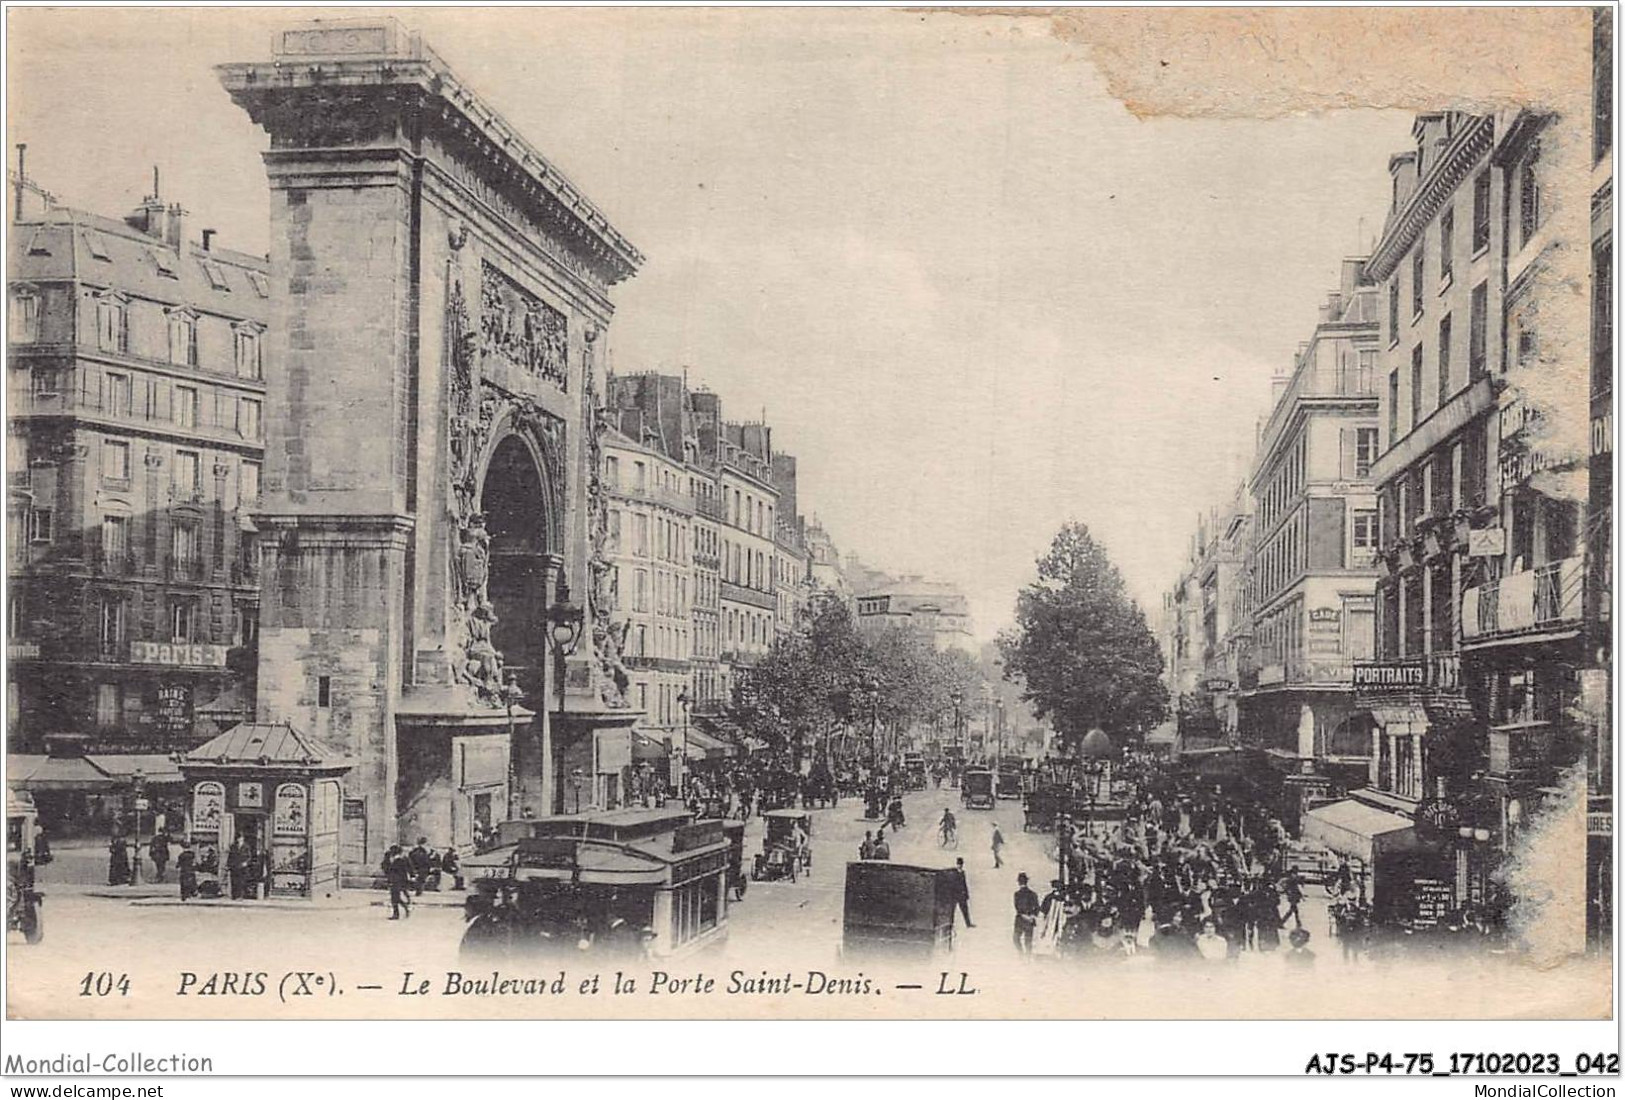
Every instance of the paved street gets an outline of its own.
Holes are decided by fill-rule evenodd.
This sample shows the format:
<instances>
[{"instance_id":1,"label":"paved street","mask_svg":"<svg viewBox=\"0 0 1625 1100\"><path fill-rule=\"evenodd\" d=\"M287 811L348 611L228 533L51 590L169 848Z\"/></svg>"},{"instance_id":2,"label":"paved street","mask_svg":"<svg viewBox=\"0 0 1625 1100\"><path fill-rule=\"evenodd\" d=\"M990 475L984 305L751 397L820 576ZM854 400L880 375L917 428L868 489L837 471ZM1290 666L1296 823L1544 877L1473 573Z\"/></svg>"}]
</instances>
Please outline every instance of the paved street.
<instances>
[{"instance_id":1,"label":"paved street","mask_svg":"<svg viewBox=\"0 0 1625 1100\"><path fill-rule=\"evenodd\" d=\"M457 956L462 923L456 895L430 896L407 921L390 922L383 892L348 891L338 903L316 905L239 903L182 906L167 896L126 900L99 886L54 885L46 875L46 938L33 947L11 934L9 979L14 1003L24 1016L35 994L78 1012L113 1014L141 1009L166 1015L251 1016L273 1011L263 996L197 995L212 974L264 973L272 986L291 968L333 976L345 993L309 999L285 1011L406 1016L447 1012L446 1004L399 995L404 972L431 979L437 990L447 970L470 970ZM1345 960L1328 933L1323 899L1314 890L1304 905L1305 926L1314 931L1317 956L1313 970L1289 972L1279 954L1246 953L1235 964L1193 964L1175 988L1156 976L1168 967L1148 952L1104 967L1040 957L1019 961L1010 941L1015 873L1026 870L1040 889L1052 874L1044 837L1022 832L1019 804L1001 802L995 811L960 810L955 790L915 793L904 800L909 825L893 839L893 861L942 866L961 854L966 860L975 928L958 928L953 956L886 980L936 984L942 971L967 973L978 998L938 997L927 991L891 994L905 1000L875 1005L890 1014L1036 1013L1081 982L1093 993L1084 1008L1068 997L1071 1013L1089 1016L1360 1014L1377 997L1431 987L1417 977L1436 970L1436 1003L1417 999L1415 1013L1444 1015L1474 1004L1489 1012L1505 959L1411 956L1401 965L1382 959ZM813 811L814 873L796 882L751 882L745 901L730 907L730 936L723 948L665 967L672 972L777 976L814 970L852 975L839 956L844 870L867 828L859 801L849 799L836 808ZM514 1004L467 998L455 1002L458 1014L567 1014L580 1001ZM100 969L131 976L131 997L79 997L80 982ZM945 805L953 805L962 827L958 851L943 851L933 828ZM1008 842L1003 870L993 868L989 842L993 821L1000 822ZM816 1016L838 1010L815 998L796 996L782 1010ZM738 1001L721 997L683 1010L720 1015L739 1012ZM746 859L761 849L759 818L747 830Z\"/></svg>"}]
</instances>

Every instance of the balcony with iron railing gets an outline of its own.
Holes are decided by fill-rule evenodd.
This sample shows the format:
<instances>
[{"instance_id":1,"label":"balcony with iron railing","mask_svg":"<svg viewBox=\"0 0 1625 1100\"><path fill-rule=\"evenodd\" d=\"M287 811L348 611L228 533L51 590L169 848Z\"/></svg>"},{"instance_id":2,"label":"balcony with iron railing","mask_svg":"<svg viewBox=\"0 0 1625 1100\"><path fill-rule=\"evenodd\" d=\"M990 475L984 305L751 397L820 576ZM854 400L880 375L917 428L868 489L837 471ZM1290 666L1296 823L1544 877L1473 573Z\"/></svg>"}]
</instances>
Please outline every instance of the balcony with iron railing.
<instances>
[{"instance_id":1,"label":"balcony with iron railing","mask_svg":"<svg viewBox=\"0 0 1625 1100\"><path fill-rule=\"evenodd\" d=\"M97 544L91 546L87 558L87 563L93 572L102 576L132 576L140 573L141 563L136 554L126 547L120 546L111 547Z\"/></svg>"},{"instance_id":2,"label":"balcony with iron railing","mask_svg":"<svg viewBox=\"0 0 1625 1100\"><path fill-rule=\"evenodd\" d=\"M235 403L226 402L223 413L211 403L190 416L179 419L169 414L159 415L144 401L136 401L134 394L123 400L109 399L101 393L70 390L45 391L16 386L8 389L9 412L13 417L70 416L94 420L118 426L140 426L197 439L263 446L263 429L257 425L247 434L240 430Z\"/></svg>"},{"instance_id":3,"label":"balcony with iron railing","mask_svg":"<svg viewBox=\"0 0 1625 1100\"><path fill-rule=\"evenodd\" d=\"M1298 405L1305 400L1369 398L1374 406L1377 396L1374 369L1353 364L1345 365L1305 365L1295 372L1273 408L1261 439L1259 455L1267 457Z\"/></svg>"},{"instance_id":4,"label":"balcony with iron railing","mask_svg":"<svg viewBox=\"0 0 1625 1100\"><path fill-rule=\"evenodd\" d=\"M1462 596L1461 621L1463 646L1468 649L1505 638L1578 626L1582 616L1585 578L1584 557L1576 556L1514 573L1483 585L1467 589Z\"/></svg>"},{"instance_id":5,"label":"balcony with iron railing","mask_svg":"<svg viewBox=\"0 0 1625 1100\"><path fill-rule=\"evenodd\" d=\"M611 493L624 499L640 501L666 507L685 513L693 513L696 509L696 498L684 491L674 490L655 485L646 484L642 486L624 485L611 489Z\"/></svg>"}]
</instances>

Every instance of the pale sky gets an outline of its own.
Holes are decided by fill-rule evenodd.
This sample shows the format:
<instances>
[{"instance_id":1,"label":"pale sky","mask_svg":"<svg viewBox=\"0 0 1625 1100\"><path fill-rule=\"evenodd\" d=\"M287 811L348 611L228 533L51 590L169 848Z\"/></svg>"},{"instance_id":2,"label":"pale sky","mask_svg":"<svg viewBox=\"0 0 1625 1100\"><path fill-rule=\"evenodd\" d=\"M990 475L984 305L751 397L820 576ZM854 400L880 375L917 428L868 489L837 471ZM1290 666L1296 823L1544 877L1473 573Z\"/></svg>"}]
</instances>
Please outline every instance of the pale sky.
<instances>
[{"instance_id":1,"label":"pale sky","mask_svg":"<svg viewBox=\"0 0 1625 1100\"><path fill-rule=\"evenodd\" d=\"M640 275L618 288L610 344L615 369L680 368L722 395L729 419L755 419L765 406L778 448L798 455L802 512L822 518L841 547L890 572L919 572L963 587L984 640L1010 621L1015 593L1061 523L1081 519L1103 540L1148 611L1177 575L1198 513L1228 497L1251 456L1254 422L1266 409L1271 373L1287 370L1344 258L1377 233L1388 195L1387 156L1410 145L1410 113L1358 111L1264 122L1136 120L1113 98L1086 57L1047 36L1045 20L866 10L619 9L470 11L418 8L400 14L478 92L587 193L649 258ZM272 30L321 12L10 10L10 144L27 141L29 174L69 204L116 216L140 200L158 163L165 192L228 247L265 252L268 200L259 154L267 142L217 85L213 64L268 58Z\"/></svg>"}]
</instances>

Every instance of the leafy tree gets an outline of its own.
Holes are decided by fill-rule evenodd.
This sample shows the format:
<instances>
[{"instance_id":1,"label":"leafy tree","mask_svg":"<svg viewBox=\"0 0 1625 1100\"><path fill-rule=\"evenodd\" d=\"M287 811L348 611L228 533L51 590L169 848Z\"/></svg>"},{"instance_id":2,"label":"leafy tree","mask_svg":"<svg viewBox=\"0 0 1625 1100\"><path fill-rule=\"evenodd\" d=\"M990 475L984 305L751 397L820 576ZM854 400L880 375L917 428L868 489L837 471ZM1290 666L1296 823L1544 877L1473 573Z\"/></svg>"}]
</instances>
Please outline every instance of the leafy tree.
<instances>
[{"instance_id":1,"label":"leafy tree","mask_svg":"<svg viewBox=\"0 0 1625 1100\"><path fill-rule=\"evenodd\" d=\"M849 720L857 707L868 662L864 646L845 602L829 594L816 595L805 623L795 632L779 636L738 687L729 713L743 727L768 740L775 751L793 751L807 746Z\"/></svg>"},{"instance_id":2,"label":"leafy tree","mask_svg":"<svg viewBox=\"0 0 1625 1100\"><path fill-rule=\"evenodd\" d=\"M1018 595L1015 629L999 636L1007 677L1020 677L1025 685L1024 695L1040 718L1048 718L1070 751L1091 728L1101 727L1119 743L1140 739L1168 714L1168 694L1160 678L1163 665L1160 649L1140 609L1127 594L1120 572L1082 523L1069 523L1057 534L1048 553L1038 561L1038 578Z\"/></svg>"}]
</instances>

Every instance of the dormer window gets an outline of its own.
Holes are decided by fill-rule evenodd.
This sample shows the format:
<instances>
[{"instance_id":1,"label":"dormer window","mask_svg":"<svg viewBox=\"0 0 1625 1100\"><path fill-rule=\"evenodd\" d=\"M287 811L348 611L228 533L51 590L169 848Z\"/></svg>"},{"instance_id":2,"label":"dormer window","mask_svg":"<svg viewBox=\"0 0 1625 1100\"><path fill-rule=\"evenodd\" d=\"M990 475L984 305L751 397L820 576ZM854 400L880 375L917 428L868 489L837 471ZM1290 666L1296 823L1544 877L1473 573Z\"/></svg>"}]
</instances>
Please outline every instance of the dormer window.
<instances>
[{"instance_id":1,"label":"dormer window","mask_svg":"<svg viewBox=\"0 0 1625 1100\"><path fill-rule=\"evenodd\" d=\"M194 367L198 364L196 316L187 310L174 310L168 314L168 331L169 361L174 364Z\"/></svg>"},{"instance_id":2,"label":"dormer window","mask_svg":"<svg viewBox=\"0 0 1625 1100\"><path fill-rule=\"evenodd\" d=\"M213 289L229 292L230 288L222 267L218 262L211 260L199 260L200 265Z\"/></svg>"},{"instance_id":3,"label":"dormer window","mask_svg":"<svg viewBox=\"0 0 1625 1100\"><path fill-rule=\"evenodd\" d=\"M166 249L158 248L149 250L155 266L160 275L173 279L178 279L177 268L175 259L169 255Z\"/></svg>"},{"instance_id":4,"label":"dormer window","mask_svg":"<svg viewBox=\"0 0 1625 1100\"><path fill-rule=\"evenodd\" d=\"M111 262L111 256L107 247L105 239L100 232L92 229L85 229L82 234L87 248L93 258L100 261Z\"/></svg>"},{"instance_id":5,"label":"dormer window","mask_svg":"<svg viewBox=\"0 0 1625 1100\"><path fill-rule=\"evenodd\" d=\"M262 331L256 326L241 325L235 329L235 355L236 373L241 378L259 380L263 379L262 352Z\"/></svg>"}]
</instances>

